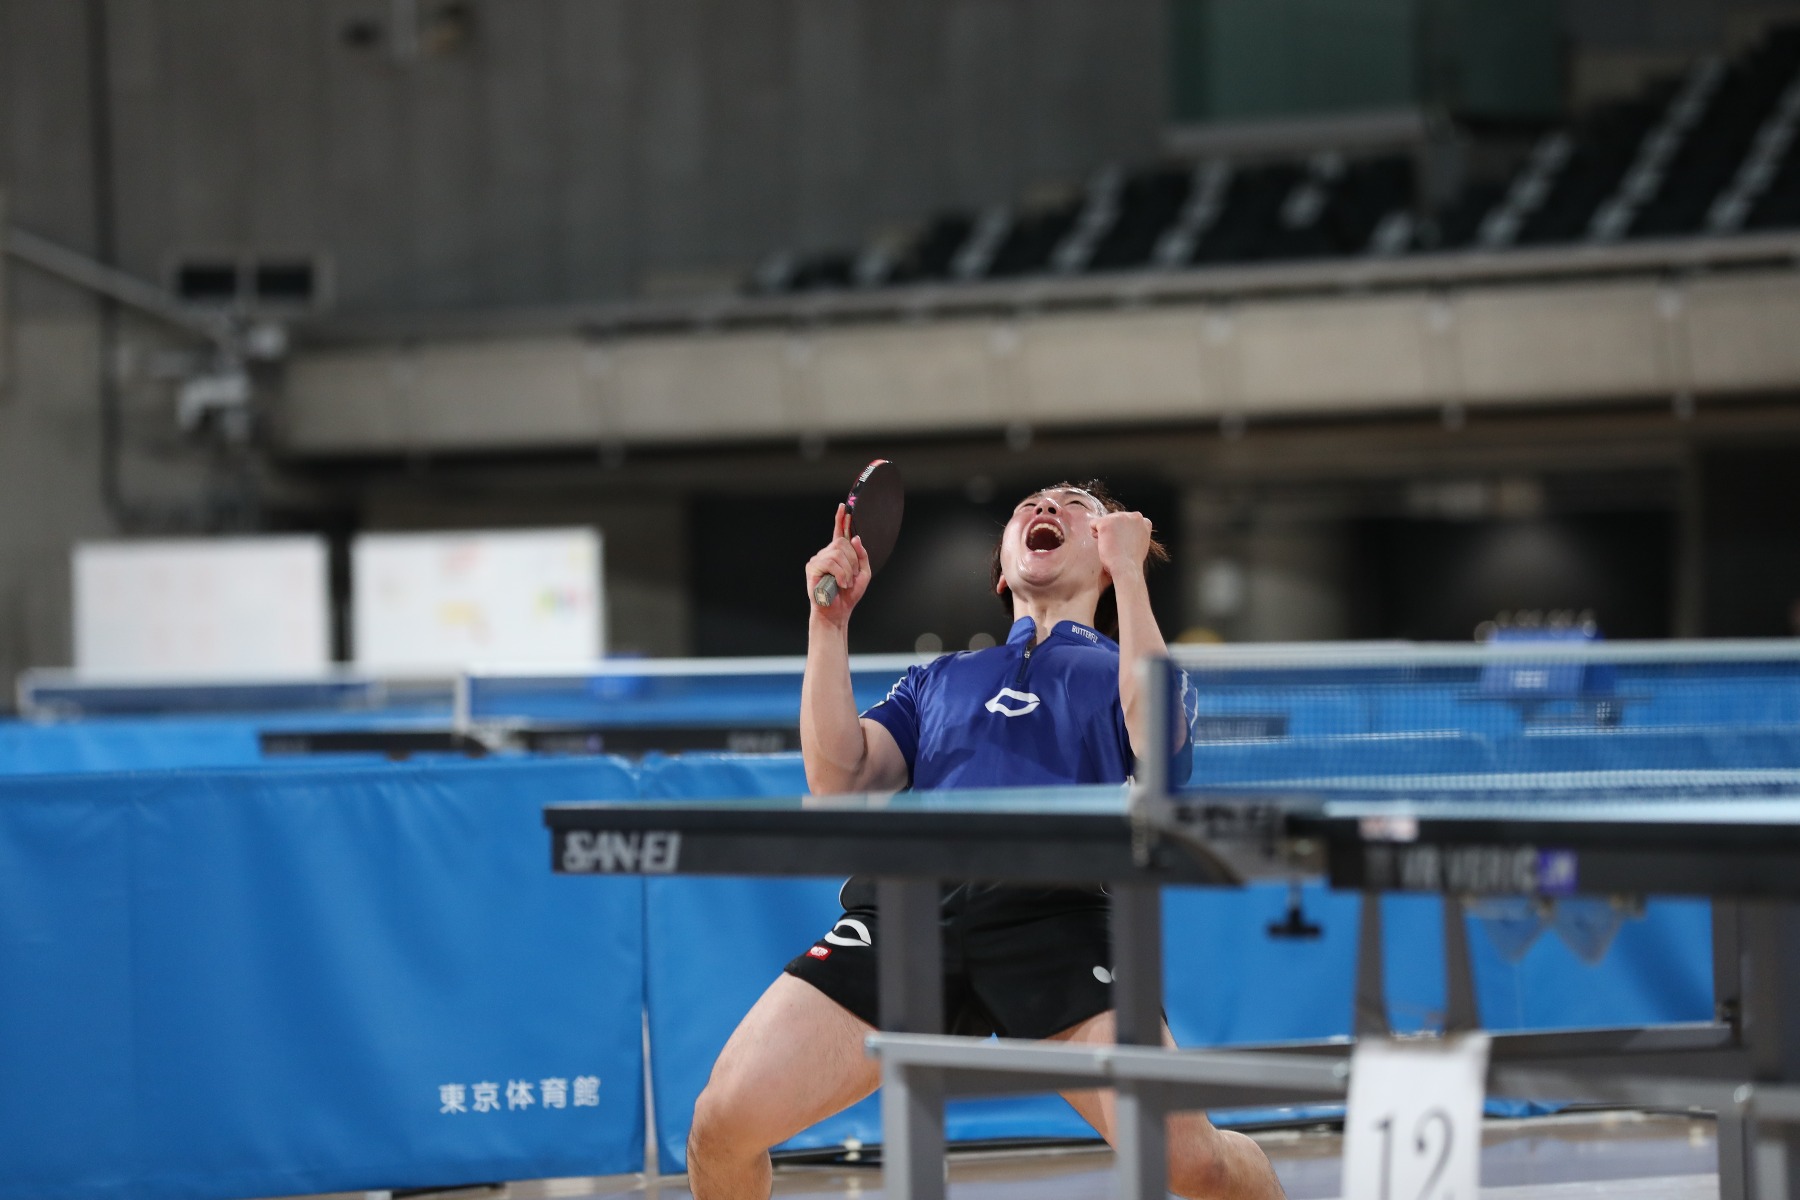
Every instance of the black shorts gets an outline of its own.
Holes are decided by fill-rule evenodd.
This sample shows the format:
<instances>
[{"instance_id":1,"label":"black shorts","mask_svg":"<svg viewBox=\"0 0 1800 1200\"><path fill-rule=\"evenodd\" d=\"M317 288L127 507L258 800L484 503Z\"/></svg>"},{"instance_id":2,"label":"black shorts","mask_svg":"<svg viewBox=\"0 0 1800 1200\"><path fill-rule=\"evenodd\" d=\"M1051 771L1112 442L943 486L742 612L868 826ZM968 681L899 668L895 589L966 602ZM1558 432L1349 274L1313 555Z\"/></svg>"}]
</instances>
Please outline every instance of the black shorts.
<instances>
[{"instance_id":1,"label":"black shorts","mask_svg":"<svg viewBox=\"0 0 1800 1200\"><path fill-rule=\"evenodd\" d=\"M942 914L944 1005L947 1033L1043 1039L1112 1008L1109 918L1105 898L1090 891L1062 888L958 888L946 895ZM871 905L848 908L829 932L786 966L786 972L804 980L869 1024L878 1026L878 913Z\"/></svg>"}]
</instances>

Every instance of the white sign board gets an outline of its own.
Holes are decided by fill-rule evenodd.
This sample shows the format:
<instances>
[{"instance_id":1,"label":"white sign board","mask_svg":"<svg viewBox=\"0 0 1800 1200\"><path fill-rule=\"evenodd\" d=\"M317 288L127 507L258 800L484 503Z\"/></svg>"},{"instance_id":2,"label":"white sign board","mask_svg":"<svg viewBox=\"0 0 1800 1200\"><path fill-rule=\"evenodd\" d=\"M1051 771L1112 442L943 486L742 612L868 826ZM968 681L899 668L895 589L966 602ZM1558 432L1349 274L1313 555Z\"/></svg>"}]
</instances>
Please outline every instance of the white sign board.
<instances>
[{"instance_id":1,"label":"white sign board","mask_svg":"<svg viewBox=\"0 0 1800 1200\"><path fill-rule=\"evenodd\" d=\"M417 534L370 534L357 537L352 548L354 662L368 669L454 669L482 663L552 666L588 662L603 654L602 547L599 531L589 528Z\"/></svg>"},{"instance_id":2,"label":"white sign board","mask_svg":"<svg viewBox=\"0 0 1800 1200\"><path fill-rule=\"evenodd\" d=\"M80 543L72 551L75 663L84 672L191 678L306 675L326 670L331 659L327 551L324 539L311 536L269 536Z\"/></svg>"},{"instance_id":3,"label":"white sign board","mask_svg":"<svg viewBox=\"0 0 1800 1200\"><path fill-rule=\"evenodd\" d=\"M1343 1186L1344 1200L1477 1200L1486 1073L1490 1042L1486 1034L1469 1034L1436 1039L1400 1040L1373 1038L1360 1040L1354 1050L1346 1120Z\"/></svg>"}]
</instances>

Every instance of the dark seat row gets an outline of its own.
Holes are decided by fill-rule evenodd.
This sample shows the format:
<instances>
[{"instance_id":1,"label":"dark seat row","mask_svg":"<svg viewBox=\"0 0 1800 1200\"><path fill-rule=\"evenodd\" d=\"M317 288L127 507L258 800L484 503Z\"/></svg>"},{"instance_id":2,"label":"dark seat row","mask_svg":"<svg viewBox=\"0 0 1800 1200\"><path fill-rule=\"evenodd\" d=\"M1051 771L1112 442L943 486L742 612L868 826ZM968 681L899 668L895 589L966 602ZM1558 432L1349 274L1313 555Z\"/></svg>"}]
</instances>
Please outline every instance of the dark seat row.
<instances>
[{"instance_id":1,"label":"dark seat row","mask_svg":"<svg viewBox=\"0 0 1800 1200\"><path fill-rule=\"evenodd\" d=\"M947 212L925 220L907 237L851 250L772 255L749 284L751 292L779 293L1275 261L1399 254L1424 250L1656 238L1800 226L1800 26L1782 26L1730 62L1702 60L1681 79L1652 84L1630 99L1604 104L1569 126L1549 131L1509 179L1472 180L1452 199L1428 210L1413 154L1319 155L1296 161L1237 164L1220 161L1100 170L1081 191L1052 201L996 208L983 213Z\"/></svg>"}]
</instances>

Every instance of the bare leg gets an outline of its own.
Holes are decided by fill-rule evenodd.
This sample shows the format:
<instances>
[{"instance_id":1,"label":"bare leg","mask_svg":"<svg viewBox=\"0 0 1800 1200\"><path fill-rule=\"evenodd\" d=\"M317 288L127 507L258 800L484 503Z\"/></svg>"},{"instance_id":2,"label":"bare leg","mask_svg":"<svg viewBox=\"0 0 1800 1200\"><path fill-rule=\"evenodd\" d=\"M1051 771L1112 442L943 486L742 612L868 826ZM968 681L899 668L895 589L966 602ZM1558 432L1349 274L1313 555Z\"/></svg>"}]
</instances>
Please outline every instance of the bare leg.
<instances>
[{"instance_id":1,"label":"bare leg","mask_svg":"<svg viewBox=\"0 0 1800 1200\"><path fill-rule=\"evenodd\" d=\"M1174 1113L1167 1120L1169 1189L1191 1200L1282 1200L1286 1196L1265 1154L1253 1140L1237 1132L1215 1128L1202 1111ZM1110 1088L1063 1092L1064 1098L1111 1144L1115 1144L1116 1095ZM1109 1010L1054 1036L1051 1040L1096 1045L1112 1045L1116 1040L1113 1014ZM1163 1031L1164 1044L1173 1048L1175 1041L1165 1024Z\"/></svg>"},{"instance_id":2,"label":"bare leg","mask_svg":"<svg viewBox=\"0 0 1800 1200\"><path fill-rule=\"evenodd\" d=\"M729 1038L695 1107L688 1143L689 1185L696 1200L767 1200L772 1187L768 1148L871 1094L880 1082L879 1064L865 1055L864 1040L872 1028L804 981L783 973L765 992Z\"/></svg>"}]
</instances>

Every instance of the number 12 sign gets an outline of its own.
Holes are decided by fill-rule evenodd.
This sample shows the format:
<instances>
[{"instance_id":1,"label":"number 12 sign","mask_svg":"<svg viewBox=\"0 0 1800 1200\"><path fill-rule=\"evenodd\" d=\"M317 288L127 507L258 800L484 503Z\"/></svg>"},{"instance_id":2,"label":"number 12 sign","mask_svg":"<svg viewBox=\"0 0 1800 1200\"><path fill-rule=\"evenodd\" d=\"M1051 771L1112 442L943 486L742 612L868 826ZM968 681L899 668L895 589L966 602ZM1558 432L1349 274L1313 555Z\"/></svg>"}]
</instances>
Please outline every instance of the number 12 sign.
<instances>
[{"instance_id":1,"label":"number 12 sign","mask_svg":"<svg viewBox=\"0 0 1800 1200\"><path fill-rule=\"evenodd\" d=\"M1343 1187L1344 1200L1478 1200L1481 1129L1489 1039L1485 1033L1406 1041L1367 1038L1354 1049L1347 1111Z\"/></svg>"}]
</instances>

